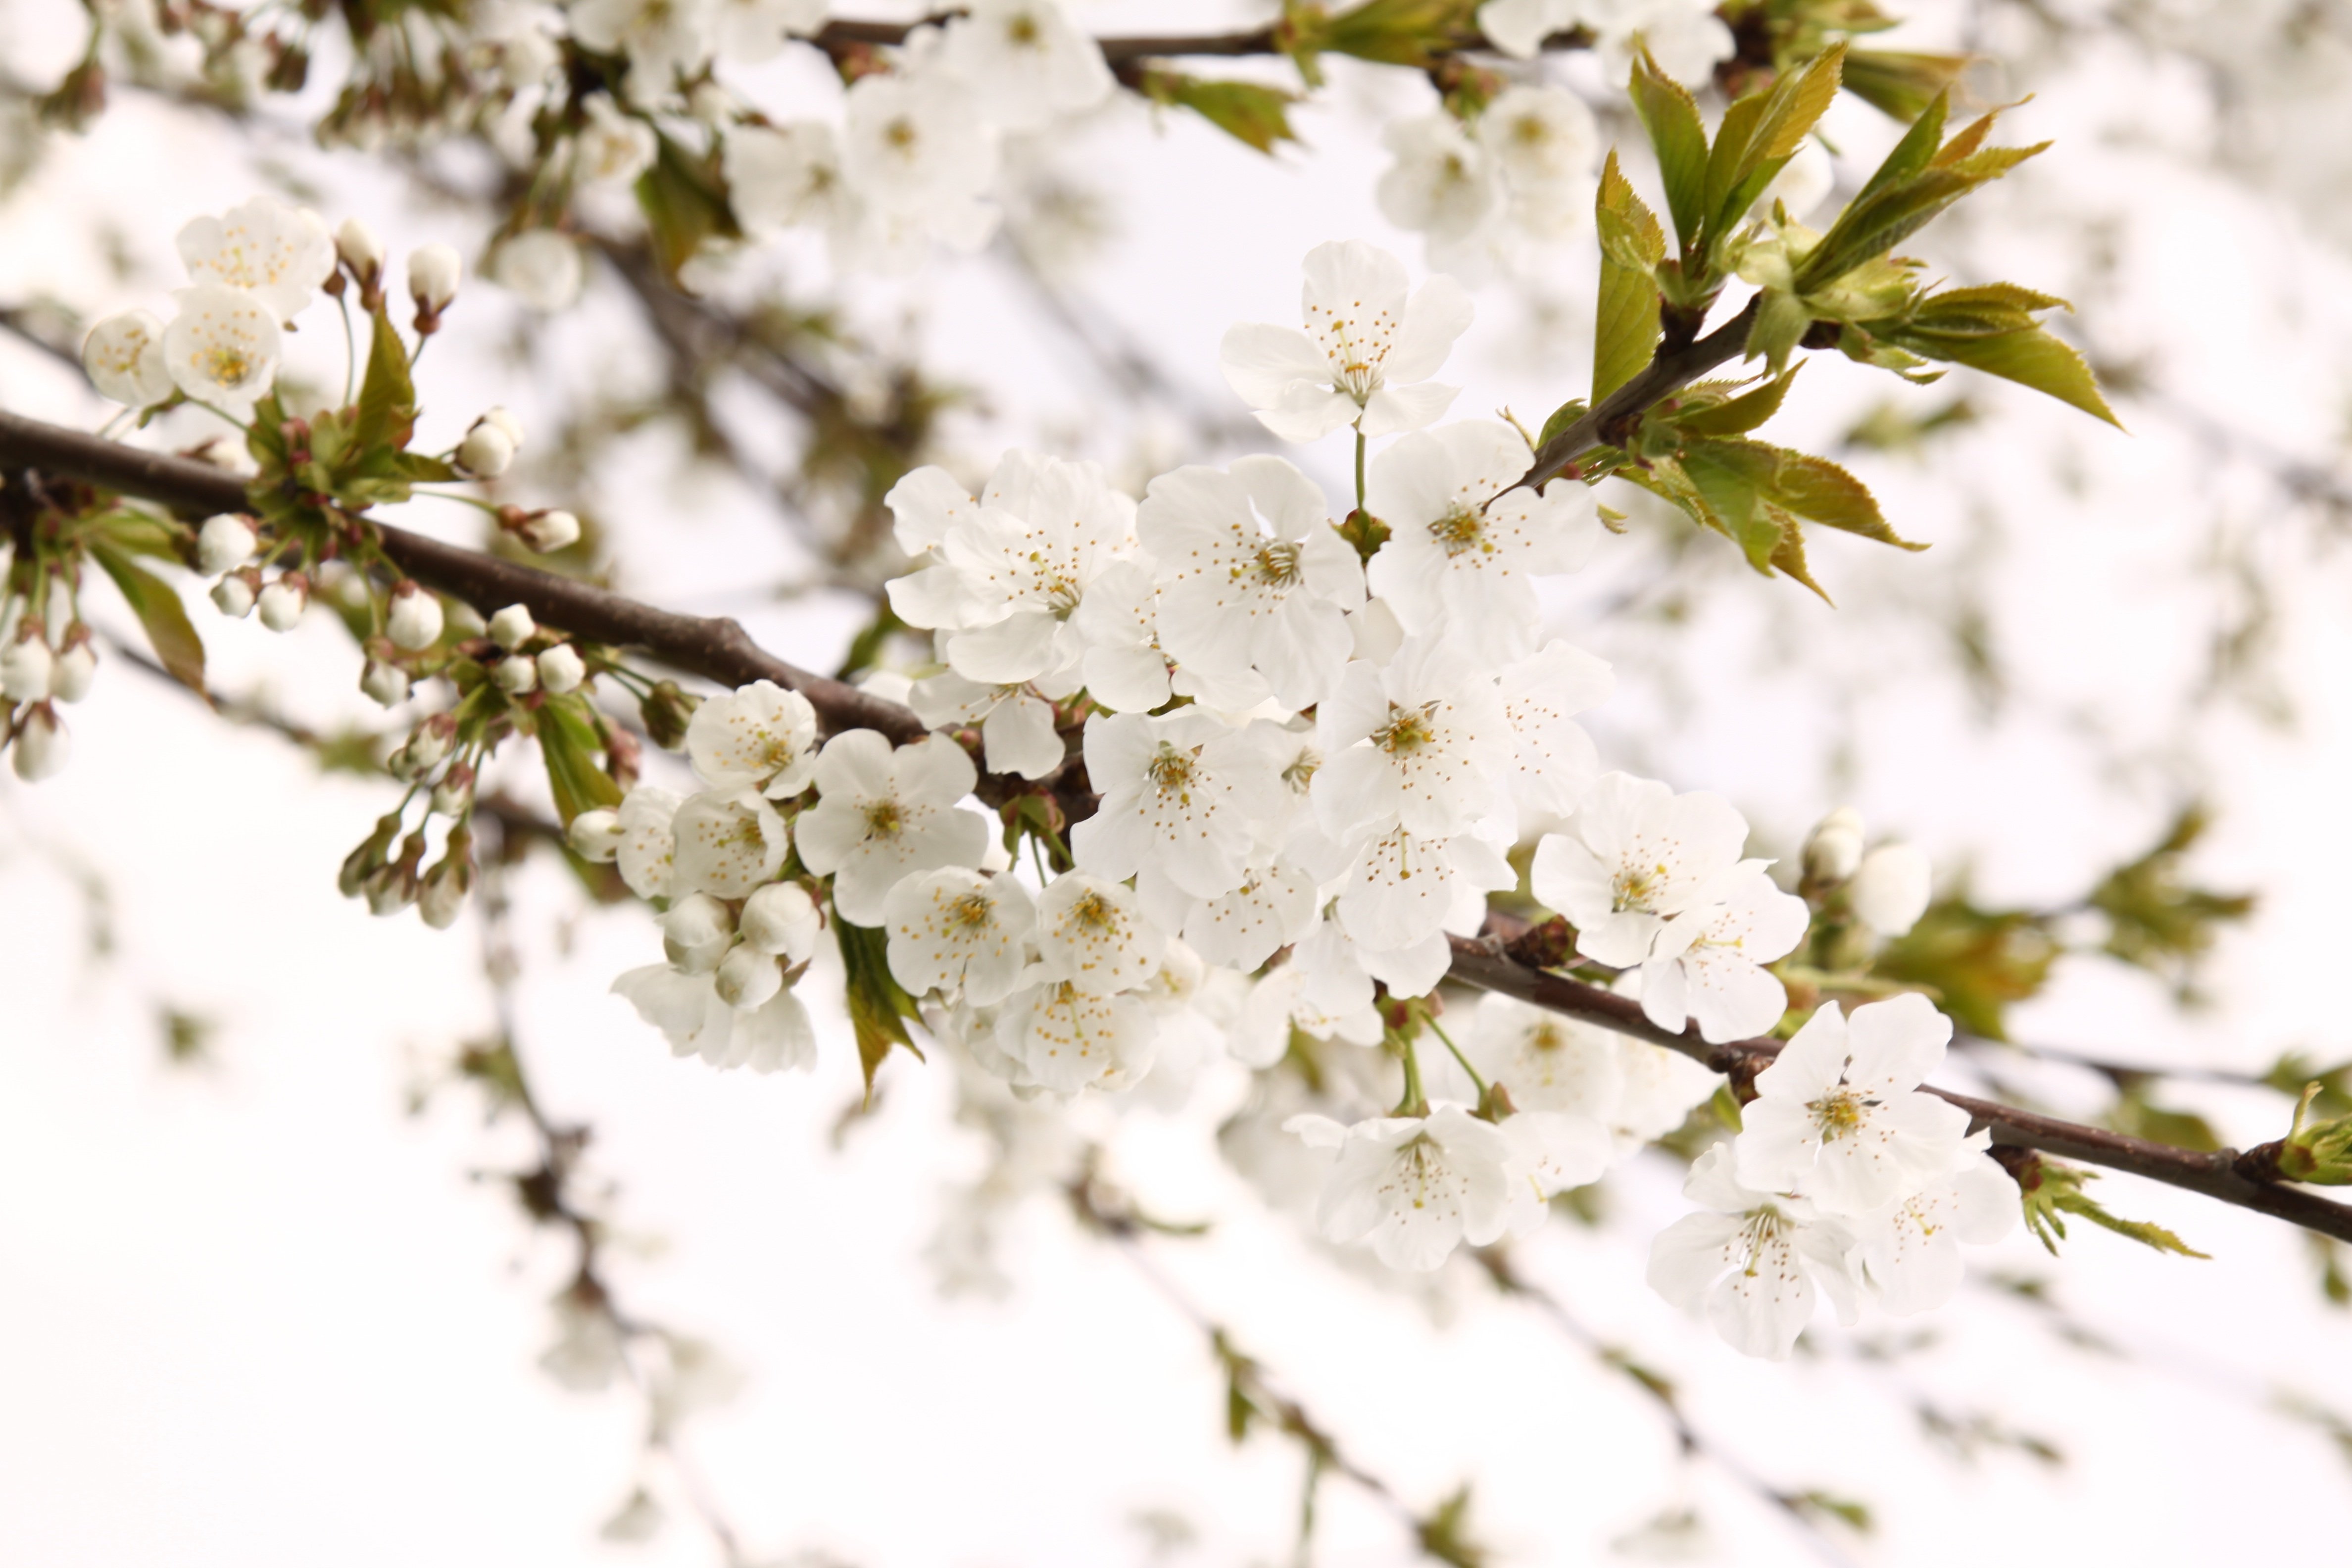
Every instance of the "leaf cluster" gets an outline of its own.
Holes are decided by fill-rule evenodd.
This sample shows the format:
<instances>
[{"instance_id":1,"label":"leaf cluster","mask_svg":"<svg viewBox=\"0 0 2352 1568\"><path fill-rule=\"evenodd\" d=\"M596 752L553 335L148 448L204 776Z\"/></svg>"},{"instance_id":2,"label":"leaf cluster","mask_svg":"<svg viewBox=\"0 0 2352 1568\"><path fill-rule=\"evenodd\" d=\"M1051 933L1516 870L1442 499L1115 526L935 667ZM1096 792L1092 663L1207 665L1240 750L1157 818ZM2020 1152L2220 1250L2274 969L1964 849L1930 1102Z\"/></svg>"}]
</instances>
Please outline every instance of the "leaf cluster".
<instances>
[{"instance_id":1,"label":"leaf cluster","mask_svg":"<svg viewBox=\"0 0 2352 1568\"><path fill-rule=\"evenodd\" d=\"M2186 858L2209 827L2210 818L2201 804L2190 804L2178 815L2160 840L2144 855L2110 871L2089 894L2087 903L2107 918L2108 932L2102 950L2126 963L2174 979L2186 995L2195 964L2210 951L2222 925L2243 921L2253 913L2257 900L2250 893L2224 893L2189 883L2185 874Z\"/></svg>"},{"instance_id":2,"label":"leaf cluster","mask_svg":"<svg viewBox=\"0 0 2352 1568\"><path fill-rule=\"evenodd\" d=\"M2032 1154L2011 1168L2019 1184L2024 1219L2030 1232L2055 1257L2059 1241L2067 1236L2063 1215L2072 1214L2158 1251L2209 1260L2210 1256L2193 1249L2169 1230L2152 1223L2127 1219L2114 1215L2084 1191L2084 1184L2100 1174L2096 1171L2066 1165Z\"/></svg>"}]
</instances>

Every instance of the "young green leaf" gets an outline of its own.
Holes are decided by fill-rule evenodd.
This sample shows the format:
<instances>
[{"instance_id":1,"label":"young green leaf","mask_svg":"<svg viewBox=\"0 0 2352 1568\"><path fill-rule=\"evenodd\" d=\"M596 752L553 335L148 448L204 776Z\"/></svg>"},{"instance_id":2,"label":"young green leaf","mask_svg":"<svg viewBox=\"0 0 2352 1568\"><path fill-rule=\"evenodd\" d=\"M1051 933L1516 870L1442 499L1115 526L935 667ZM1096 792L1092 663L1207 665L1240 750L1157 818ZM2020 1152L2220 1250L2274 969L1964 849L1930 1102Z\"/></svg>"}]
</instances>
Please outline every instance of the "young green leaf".
<instances>
[{"instance_id":1,"label":"young green leaf","mask_svg":"<svg viewBox=\"0 0 2352 1568\"><path fill-rule=\"evenodd\" d=\"M2105 402L2088 366L2075 350L2037 325L1991 336L1933 333L1917 331L1892 334L1889 339L1900 347L1927 358L1958 363L2040 391L2122 429L2120 423Z\"/></svg>"},{"instance_id":2,"label":"young green leaf","mask_svg":"<svg viewBox=\"0 0 2352 1568\"><path fill-rule=\"evenodd\" d=\"M370 352L351 436L351 444L362 449L404 448L414 430L417 408L407 349L391 318L388 305L380 304L373 315Z\"/></svg>"},{"instance_id":3,"label":"young green leaf","mask_svg":"<svg viewBox=\"0 0 2352 1568\"><path fill-rule=\"evenodd\" d=\"M2029 1231L2054 1256L2057 1252L2056 1242L2067 1237L2063 1214L2072 1214L2161 1252L2210 1260L2210 1256L2193 1249L2169 1230L2148 1222L2131 1220L2114 1215L2083 1191L2083 1183L2098 1175L2099 1172L2066 1165L2037 1156L2013 1172L2019 1181L2022 1210Z\"/></svg>"},{"instance_id":4,"label":"young green leaf","mask_svg":"<svg viewBox=\"0 0 2352 1568\"><path fill-rule=\"evenodd\" d=\"M856 1042L867 1097L870 1101L876 1074L893 1046L902 1047L920 1060L924 1058L906 1030L903 1019L918 1016L916 1004L892 976L887 963L887 932L878 928L859 927L837 918L833 921L844 963L847 1008Z\"/></svg>"},{"instance_id":5,"label":"young green leaf","mask_svg":"<svg viewBox=\"0 0 2352 1568\"><path fill-rule=\"evenodd\" d=\"M1708 151L1706 132L1693 97L1681 84L1660 70L1645 47L1636 54L1629 86L1633 104L1647 131L1659 162L1670 214L1685 254L1698 242L1705 217Z\"/></svg>"},{"instance_id":6,"label":"young green leaf","mask_svg":"<svg viewBox=\"0 0 2352 1568\"><path fill-rule=\"evenodd\" d=\"M1769 89L1738 99L1725 114L1706 163L1704 201L1709 248L1718 247L1794 153L1836 96L1846 47L1840 41L1799 70L1781 73Z\"/></svg>"},{"instance_id":7,"label":"young green leaf","mask_svg":"<svg viewBox=\"0 0 2352 1568\"><path fill-rule=\"evenodd\" d=\"M1913 121L1950 88L1971 61L1969 56L1855 49L1849 51L1843 67L1843 85L1849 91L1896 121Z\"/></svg>"},{"instance_id":8,"label":"young green leaf","mask_svg":"<svg viewBox=\"0 0 2352 1568\"><path fill-rule=\"evenodd\" d=\"M1596 216L1602 253L1601 274L1597 299L1592 402L1596 405L1650 363L1660 331L1658 294L1654 269L1664 255L1664 235L1656 219L1622 176L1613 149L1607 158L1596 198Z\"/></svg>"},{"instance_id":9,"label":"young green leaf","mask_svg":"<svg viewBox=\"0 0 2352 1568\"><path fill-rule=\"evenodd\" d=\"M140 623L160 664L176 679L207 700L205 649L175 588L138 564L131 554L110 540L92 540L89 551L116 584Z\"/></svg>"},{"instance_id":10,"label":"young green leaf","mask_svg":"<svg viewBox=\"0 0 2352 1568\"><path fill-rule=\"evenodd\" d=\"M1202 79L1157 68L1144 71L1140 91L1154 103L1192 110L1237 140L1261 153L1271 154L1279 142L1298 140L1287 121L1287 108L1297 100L1295 94L1252 82Z\"/></svg>"},{"instance_id":11,"label":"young green leaf","mask_svg":"<svg viewBox=\"0 0 2352 1568\"><path fill-rule=\"evenodd\" d=\"M674 279L679 269L710 238L740 238L742 233L727 198L716 158L699 159L664 133L657 136L656 157L639 178L635 188L640 208L645 215L655 254L665 273Z\"/></svg>"},{"instance_id":12,"label":"young green leaf","mask_svg":"<svg viewBox=\"0 0 2352 1568\"><path fill-rule=\"evenodd\" d=\"M1796 374L1795 368L1743 395L1708 403L1676 415L1673 422L1677 429L1697 436L1741 436L1763 425L1778 412Z\"/></svg>"},{"instance_id":13,"label":"young green leaf","mask_svg":"<svg viewBox=\"0 0 2352 1568\"><path fill-rule=\"evenodd\" d=\"M535 728L558 816L567 827L579 814L589 809L618 807L624 794L617 783L594 762L594 753L602 748L595 731L576 700L547 702L537 710Z\"/></svg>"}]
</instances>

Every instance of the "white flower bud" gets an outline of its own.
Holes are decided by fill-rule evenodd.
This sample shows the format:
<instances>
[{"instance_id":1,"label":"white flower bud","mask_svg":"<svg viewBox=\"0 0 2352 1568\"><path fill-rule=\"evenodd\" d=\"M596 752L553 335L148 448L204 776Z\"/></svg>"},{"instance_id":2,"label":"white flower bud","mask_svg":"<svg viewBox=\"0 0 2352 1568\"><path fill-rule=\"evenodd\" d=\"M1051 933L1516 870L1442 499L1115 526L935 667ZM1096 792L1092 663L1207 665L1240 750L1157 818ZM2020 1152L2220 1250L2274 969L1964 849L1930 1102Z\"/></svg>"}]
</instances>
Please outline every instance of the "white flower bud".
<instances>
[{"instance_id":1,"label":"white flower bud","mask_svg":"<svg viewBox=\"0 0 2352 1568\"><path fill-rule=\"evenodd\" d=\"M499 647L511 651L519 648L533 636L538 628L528 608L520 605L510 605L493 615L488 624L488 635Z\"/></svg>"},{"instance_id":2,"label":"white flower bud","mask_svg":"<svg viewBox=\"0 0 2352 1568\"><path fill-rule=\"evenodd\" d=\"M210 598L221 614L234 619L241 619L252 613L257 597L252 573L232 573L221 578L211 590Z\"/></svg>"},{"instance_id":3,"label":"white flower bud","mask_svg":"<svg viewBox=\"0 0 2352 1568\"><path fill-rule=\"evenodd\" d=\"M406 700L410 691L410 679L406 671L398 666L370 658L364 667L360 683L362 692L382 706L391 708Z\"/></svg>"},{"instance_id":4,"label":"white flower bud","mask_svg":"<svg viewBox=\"0 0 2352 1568\"><path fill-rule=\"evenodd\" d=\"M1809 836L1801 854L1804 876L1815 882L1832 886L1852 879L1864 856L1864 822L1857 809L1843 805L1825 816Z\"/></svg>"},{"instance_id":5,"label":"white flower bud","mask_svg":"<svg viewBox=\"0 0 2352 1568\"><path fill-rule=\"evenodd\" d=\"M406 263L409 291L420 309L436 313L447 307L457 290L462 274L462 260L454 247L436 242L420 247L411 253Z\"/></svg>"},{"instance_id":6,"label":"white flower bud","mask_svg":"<svg viewBox=\"0 0 2352 1568\"><path fill-rule=\"evenodd\" d=\"M721 999L739 1010L755 1009L772 999L782 987L782 973L775 958L748 946L738 946L722 960L714 975L715 987Z\"/></svg>"},{"instance_id":7,"label":"white flower bud","mask_svg":"<svg viewBox=\"0 0 2352 1568\"><path fill-rule=\"evenodd\" d=\"M514 531L526 546L536 552L548 553L568 548L581 537L581 525L576 516L568 510L548 510L529 517Z\"/></svg>"},{"instance_id":8,"label":"white flower bud","mask_svg":"<svg viewBox=\"0 0 2352 1568\"><path fill-rule=\"evenodd\" d=\"M1927 855L1914 846L1897 842L1880 846L1863 858L1848 890L1853 912L1872 929L1886 938L1898 937L1907 932L1924 913L1931 899L1932 870Z\"/></svg>"},{"instance_id":9,"label":"white flower bud","mask_svg":"<svg viewBox=\"0 0 2352 1568\"><path fill-rule=\"evenodd\" d=\"M515 453L514 443L505 431L494 425L478 421L467 433L457 447L455 455L457 465L474 477L494 479L503 475L511 465Z\"/></svg>"},{"instance_id":10,"label":"white flower bud","mask_svg":"<svg viewBox=\"0 0 2352 1568\"><path fill-rule=\"evenodd\" d=\"M0 696L13 702L40 703L50 695L55 657L47 642L37 637L21 637L0 651Z\"/></svg>"},{"instance_id":11,"label":"white flower bud","mask_svg":"<svg viewBox=\"0 0 2352 1568\"><path fill-rule=\"evenodd\" d=\"M260 623L274 632L289 632L298 625L308 603L309 586L307 578L300 573L288 573L265 587L257 597Z\"/></svg>"},{"instance_id":12,"label":"white flower bud","mask_svg":"<svg viewBox=\"0 0 2352 1568\"><path fill-rule=\"evenodd\" d=\"M462 762L452 766L434 789L428 804L432 811L452 818L462 817L470 810L475 794L476 773L470 764Z\"/></svg>"},{"instance_id":13,"label":"white flower bud","mask_svg":"<svg viewBox=\"0 0 2352 1568\"><path fill-rule=\"evenodd\" d=\"M335 245L339 259L364 284L381 272L385 259L385 253L380 239L369 226L356 216L345 220L334 234Z\"/></svg>"},{"instance_id":14,"label":"white flower bud","mask_svg":"<svg viewBox=\"0 0 2352 1568\"><path fill-rule=\"evenodd\" d=\"M50 677L50 692L55 699L68 702L79 702L86 697L93 681L97 665L95 647L85 637L56 657Z\"/></svg>"},{"instance_id":15,"label":"white flower bud","mask_svg":"<svg viewBox=\"0 0 2352 1568\"><path fill-rule=\"evenodd\" d=\"M457 875L428 876L423 884L418 901L419 914L425 924L432 930L446 930L454 924L464 905L467 892L467 886Z\"/></svg>"},{"instance_id":16,"label":"white flower bud","mask_svg":"<svg viewBox=\"0 0 2352 1568\"><path fill-rule=\"evenodd\" d=\"M674 968L686 974L713 973L735 941L734 921L726 906L709 895L698 892L682 897L659 917L666 955Z\"/></svg>"},{"instance_id":17,"label":"white flower bud","mask_svg":"<svg viewBox=\"0 0 2352 1568\"><path fill-rule=\"evenodd\" d=\"M26 715L16 742L13 762L16 774L26 783L37 783L58 774L66 766L71 752L70 735L48 702L36 704Z\"/></svg>"},{"instance_id":18,"label":"white flower bud","mask_svg":"<svg viewBox=\"0 0 2352 1568\"><path fill-rule=\"evenodd\" d=\"M585 661L576 649L565 643L542 651L536 658L540 687L550 694L561 696L578 689L587 678Z\"/></svg>"},{"instance_id":19,"label":"white flower bud","mask_svg":"<svg viewBox=\"0 0 2352 1568\"><path fill-rule=\"evenodd\" d=\"M407 579L394 585L386 617L386 632L391 641L401 648L414 650L428 647L440 638L444 626L444 614L438 599Z\"/></svg>"},{"instance_id":20,"label":"white flower bud","mask_svg":"<svg viewBox=\"0 0 2352 1568\"><path fill-rule=\"evenodd\" d=\"M822 917L812 897L798 883L780 882L759 888L746 900L740 927L745 941L763 953L781 956L795 965L813 956L823 927Z\"/></svg>"},{"instance_id":21,"label":"white flower bud","mask_svg":"<svg viewBox=\"0 0 2352 1568\"><path fill-rule=\"evenodd\" d=\"M454 747L457 729L456 720L451 714L442 713L430 716L418 723L407 741L392 760L391 764L397 776L414 778L428 773L447 758Z\"/></svg>"},{"instance_id":22,"label":"white flower bud","mask_svg":"<svg viewBox=\"0 0 2352 1568\"><path fill-rule=\"evenodd\" d=\"M530 692L537 686L538 669L536 662L528 656L513 655L499 661L492 669L493 681L509 695L519 696Z\"/></svg>"},{"instance_id":23,"label":"white flower bud","mask_svg":"<svg viewBox=\"0 0 2352 1568\"><path fill-rule=\"evenodd\" d=\"M583 812L575 816L566 832L566 841L572 851L585 860L601 864L611 863L616 858L623 834L617 812L599 808Z\"/></svg>"},{"instance_id":24,"label":"white flower bud","mask_svg":"<svg viewBox=\"0 0 2352 1568\"><path fill-rule=\"evenodd\" d=\"M504 434L517 452L524 443L524 434L520 420L508 409L502 405L494 405L483 413L476 424L494 426Z\"/></svg>"}]
</instances>

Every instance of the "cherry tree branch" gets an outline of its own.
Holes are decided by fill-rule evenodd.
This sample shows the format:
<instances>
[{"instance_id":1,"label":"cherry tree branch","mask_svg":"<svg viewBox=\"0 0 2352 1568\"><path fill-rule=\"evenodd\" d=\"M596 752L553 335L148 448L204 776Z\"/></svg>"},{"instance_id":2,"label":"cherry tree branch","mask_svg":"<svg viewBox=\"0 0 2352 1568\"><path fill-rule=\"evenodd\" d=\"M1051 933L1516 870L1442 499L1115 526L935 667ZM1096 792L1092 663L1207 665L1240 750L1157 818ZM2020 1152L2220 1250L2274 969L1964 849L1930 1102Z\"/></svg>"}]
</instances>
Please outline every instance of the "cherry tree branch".
<instances>
[{"instance_id":1,"label":"cherry tree branch","mask_svg":"<svg viewBox=\"0 0 2352 1568\"><path fill-rule=\"evenodd\" d=\"M1675 392L1745 352L1748 333L1758 313L1759 300L1752 300L1737 316L1717 330L1682 347L1657 354L1650 364L1601 400L1600 404L1538 448L1528 470L1513 488L1538 488L1566 471L1577 458L1602 445L1621 444L1635 416Z\"/></svg>"},{"instance_id":2,"label":"cherry tree branch","mask_svg":"<svg viewBox=\"0 0 2352 1568\"><path fill-rule=\"evenodd\" d=\"M1281 57L1290 53L1281 24L1274 23L1253 28L1209 34L1105 36L1094 39L1108 64L1116 69L1155 58ZM835 19L828 22L808 40L836 58L860 48L900 46L917 26L943 21L961 13L952 7L911 24ZM1590 36L1573 29L1550 35L1540 46L1548 51L1590 47ZM1470 31L1458 35L1455 47L1433 53L1496 52L1481 32Z\"/></svg>"}]
</instances>

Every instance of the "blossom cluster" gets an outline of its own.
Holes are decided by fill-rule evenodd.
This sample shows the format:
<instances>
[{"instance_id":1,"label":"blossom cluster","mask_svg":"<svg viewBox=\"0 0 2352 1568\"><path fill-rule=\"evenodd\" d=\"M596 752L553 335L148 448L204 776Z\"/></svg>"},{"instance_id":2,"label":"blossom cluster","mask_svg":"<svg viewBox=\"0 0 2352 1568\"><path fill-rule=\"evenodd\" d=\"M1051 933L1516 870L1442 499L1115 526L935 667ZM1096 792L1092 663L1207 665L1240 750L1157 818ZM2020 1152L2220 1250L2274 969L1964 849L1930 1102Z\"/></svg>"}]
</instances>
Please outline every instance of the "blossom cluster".
<instances>
[{"instance_id":1,"label":"blossom cluster","mask_svg":"<svg viewBox=\"0 0 2352 1568\"><path fill-rule=\"evenodd\" d=\"M72 580L57 572L30 573L31 563L18 563L9 543L0 541L0 746L9 750L15 773L28 783L52 778L68 764L72 739L56 705L79 702L88 694L96 674L97 654L89 628L81 621Z\"/></svg>"}]
</instances>

